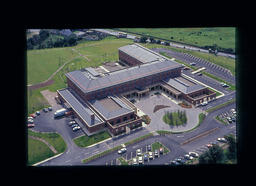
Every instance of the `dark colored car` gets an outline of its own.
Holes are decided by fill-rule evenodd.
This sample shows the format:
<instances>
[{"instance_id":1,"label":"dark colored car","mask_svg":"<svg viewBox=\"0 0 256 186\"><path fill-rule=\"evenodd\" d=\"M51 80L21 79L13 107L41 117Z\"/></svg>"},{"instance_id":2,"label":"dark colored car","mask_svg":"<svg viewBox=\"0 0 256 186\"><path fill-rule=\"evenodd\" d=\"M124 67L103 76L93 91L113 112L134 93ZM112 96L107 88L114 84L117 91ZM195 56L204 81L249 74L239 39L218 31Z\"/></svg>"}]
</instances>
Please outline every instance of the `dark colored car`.
<instances>
[{"instance_id":1,"label":"dark colored car","mask_svg":"<svg viewBox=\"0 0 256 186\"><path fill-rule=\"evenodd\" d=\"M44 108L43 110L44 112L48 112L47 108Z\"/></svg>"},{"instance_id":2,"label":"dark colored car","mask_svg":"<svg viewBox=\"0 0 256 186\"><path fill-rule=\"evenodd\" d=\"M148 145L147 148L148 151L151 151L151 145Z\"/></svg>"},{"instance_id":3,"label":"dark colored car","mask_svg":"<svg viewBox=\"0 0 256 186\"><path fill-rule=\"evenodd\" d=\"M144 154L144 161L148 161L148 154Z\"/></svg>"}]
</instances>

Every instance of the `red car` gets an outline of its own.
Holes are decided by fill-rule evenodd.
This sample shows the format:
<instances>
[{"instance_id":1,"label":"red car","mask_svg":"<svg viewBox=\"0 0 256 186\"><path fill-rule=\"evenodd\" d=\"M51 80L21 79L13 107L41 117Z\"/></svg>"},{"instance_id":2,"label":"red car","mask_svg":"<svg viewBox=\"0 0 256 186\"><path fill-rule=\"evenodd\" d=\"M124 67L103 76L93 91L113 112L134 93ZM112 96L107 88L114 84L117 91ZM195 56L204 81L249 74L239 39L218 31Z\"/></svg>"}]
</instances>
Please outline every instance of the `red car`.
<instances>
[{"instance_id":1,"label":"red car","mask_svg":"<svg viewBox=\"0 0 256 186\"><path fill-rule=\"evenodd\" d=\"M208 149L209 148L213 146L212 144L207 144Z\"/></svg>"},{"instance_id":2,"label":"red car","mask_svg":"<svg viewBox=\"0 0 256 186\"><path fill-rule=\"evenodd\" d=\"M32 123L27 125L29 129L30 128L36 126Z\"/></svg>"},{"instance_id":3,"label":"red car","mask_svg":"<svg viewBox=\"0 0 256 186\"><path fill-rule=\"evenodd\" d=\"M34 114L30 114L30 118L31 117L35 118L37 116Z\"/></svg>"},{"instance_id":4,"label":"red car","mask_svg":"<svg viewBox=\"0 0 256 186\"><path fill-rule=\"evenodd\" d=\"M160 154L163 154L164 149L163 149L161 146L159 150Z\"/></svg>"}]
</instances>

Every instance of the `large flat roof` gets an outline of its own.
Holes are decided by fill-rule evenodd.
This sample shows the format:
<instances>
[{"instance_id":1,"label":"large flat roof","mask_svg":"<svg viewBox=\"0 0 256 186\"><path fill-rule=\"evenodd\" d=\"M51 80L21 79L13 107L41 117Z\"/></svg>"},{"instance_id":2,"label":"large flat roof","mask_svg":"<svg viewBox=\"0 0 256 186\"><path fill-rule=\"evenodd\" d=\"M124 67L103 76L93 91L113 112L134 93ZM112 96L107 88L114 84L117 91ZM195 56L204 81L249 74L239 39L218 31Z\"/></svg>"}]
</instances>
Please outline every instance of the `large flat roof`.
<instances>
[{"instance_id":1,"label":"large flat roof","mask_svg":"<svg viewBox=\"0 0 256 186\"><path fill-rule=\"evenodd\" d=\"M117 71L104 76L105 77L101 77L95 78L96 77L91 78L87 76L80 71L79 70L67 73L66 76L75 84L85 93L92 92L101 89L124 83L151 75L170 70L183 67L182 65L176 62L169 60L164 60L166 61L159 62L155 62L138 66L133 67Z\"/></svg>"},{"instance_id":2,"label":"large flat roof","mask_svg":"<svg viewBox=\"0 0 256 186\"><path fill-rule=\"evenodd\" d=\"M109 96L109 97L101 99L91 100L89 102L92 106L98 110L100 114L102 114L107 120L113 118L117 117L124 114L133 112L132 108L131 108L124 103L118 98L114 96Z\"/></svg>"},{"instance_id":3,"label":"large flat roof","mask_svg":"<svg viewBox=\"0 0 256 186\"><path fill-rule=\"evenodd\" d=\"M163 58L154 53L150 50L140 46L141 45L130 44L132 45L128 45L120 47L119 50L126 53L131 56L137 59L143 63L147 63L155 61L162 59Z\"/></svg>"},{"instance_id":4,"label":"large flat roof","mask_svg":"<svg viewBox=\"0 0 256 186\"><path fill-rule=\"evenodd\" d=\"M80 101L67 89L63 89L58 91L60 94L71 107L89 126L92 126L103 122L93 111L89 109L89 108L86 104L82 104L81 101ZM95 118L94 122L92 122L91 118L91 114L94 114Z\"/></svg>"},{"instance_id":5,"label":"large flat roof","mask_svg":"<svg viewBox=\"0 0 256 186\"><path fill-rule=\"evenodd\" d=\"M179 91L185 94L188 94L202 89L206 88L206 87L200 84L198 84L187 79L183 77L182 78L178 77L176 78L167 78L163 80L164 82L173 87Z\"/></svg>"}]
</instances>

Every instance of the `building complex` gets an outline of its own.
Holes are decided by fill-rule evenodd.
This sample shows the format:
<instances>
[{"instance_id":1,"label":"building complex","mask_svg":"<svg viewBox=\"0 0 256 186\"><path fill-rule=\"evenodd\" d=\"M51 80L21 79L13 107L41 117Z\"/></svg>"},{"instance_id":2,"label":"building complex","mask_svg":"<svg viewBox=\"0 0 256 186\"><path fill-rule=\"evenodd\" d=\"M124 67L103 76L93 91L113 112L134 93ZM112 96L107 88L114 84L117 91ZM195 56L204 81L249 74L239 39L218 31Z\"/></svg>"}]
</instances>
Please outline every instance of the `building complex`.
<instances>
[{"instance_id":1,"label":"building complex","mask_svg":"<svg viewBox=\"0 0 256 186\"><path fill-rule=\"evenodd\" d=\"M119 56L119 63L129 67L118 70L98 73L94 68L87 68L67 73L66 75L67 81L67 88L57 91L58 96L63 103L67 103L71 108L78 119L85 127L88 133L93 133L99 131L108 129L112 135L117 135L128 131L142 125L142 120L137 114L137 108L128 100L133 97L141 98L148 95L150 91L155 90L161 91L174 98L180 100L184 100L196 106L205 101L210 101L216 99L216 93L201 85L182 76L182 70L184 66L174 61L168 59L138 44L133 44L118 48Z\"/></svg>"}]
</instances>

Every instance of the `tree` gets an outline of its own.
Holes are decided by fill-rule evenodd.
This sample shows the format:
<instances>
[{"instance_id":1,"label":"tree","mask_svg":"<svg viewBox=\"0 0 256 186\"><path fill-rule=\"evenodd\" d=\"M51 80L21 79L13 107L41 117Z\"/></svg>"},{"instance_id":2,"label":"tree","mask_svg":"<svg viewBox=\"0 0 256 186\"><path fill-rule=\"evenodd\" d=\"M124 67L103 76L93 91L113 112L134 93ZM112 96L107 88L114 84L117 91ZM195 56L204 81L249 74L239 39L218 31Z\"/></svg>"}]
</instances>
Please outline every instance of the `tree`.
<instances>
[{"instance_id":1,"label":"tree","mask_svg":"<svg viewBox=\"0 0 256 186\"><path fill-rule=\"evenodd\" d=\"M42 41L43 41L49 37L49 32L45 30L40 30L39 34L41 42Z\"/></svg>"},{"instance_id":2,"label":"tree","mask_svg":"<svg viewBox=\"0 0 256 186\"><path fill-rule=\"evenodd\" d=\"M147 37L144 36L140 38L139 42L144 43L146 43Z\"/></svg>"},{"instance_id":3,"label":"tree","mask_svg":"<svg viewBox=\"0 0 256 186\"><path fill-rule=\"evenodd\" d=\"M149 38L151 43L156 43L156 40L152 37Z\"/></svg>"},{"instance_id":4,"label":"tree","mask_svg":"<svg viewBox=\"0 0 256 186\"><path fill-rule=\"evenodd\" d=\"M210 149L201 155L200 155L199 159L199 163L204 164L213 164L222 163L224 159L224 153L222 148L217 145L213 145Z\"/></svg>"},{"instance_id":5,"label":"tree","mask_svg":"<svg viewBox=\"0 0 256 186\"><path fill-rule=\"evenodd\" d=\"M161 44L161 41L160 40L156 40L157 45L158 44Z\"/></svg>"},{"instance_id":6,"label":"tree","mask_svg":"<svg viewBox=\"0 0 256 186\"><path fill-rule=\"evenodd\" d=\"M228 153L227 155L229 159L235 159L236 157L236 142L234 136L230 135L226 136L225 137L225 138L227 141L229 145L228 149Z\"/></svg>"}]
</instances>

